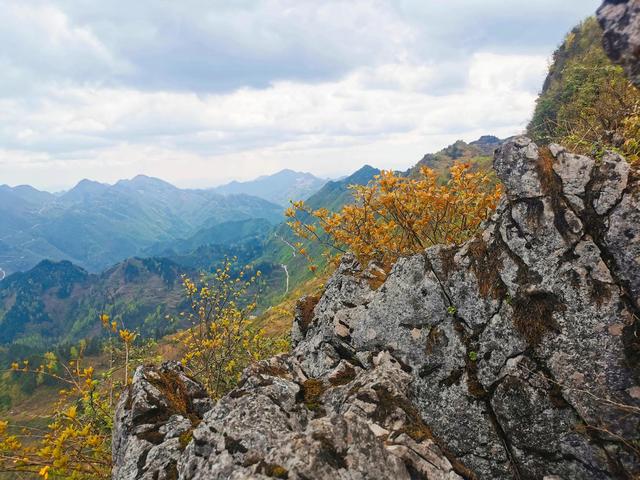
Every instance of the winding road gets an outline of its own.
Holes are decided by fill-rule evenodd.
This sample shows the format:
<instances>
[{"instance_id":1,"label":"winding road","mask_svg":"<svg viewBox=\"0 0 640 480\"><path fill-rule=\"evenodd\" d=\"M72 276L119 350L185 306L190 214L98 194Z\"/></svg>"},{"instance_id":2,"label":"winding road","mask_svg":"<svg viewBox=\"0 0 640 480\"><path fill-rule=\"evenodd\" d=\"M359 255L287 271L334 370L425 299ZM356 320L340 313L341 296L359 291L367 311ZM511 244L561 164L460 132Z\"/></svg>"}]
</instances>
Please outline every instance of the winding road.
<instances>
[{"instance_id":1,"label":"winding road","mask_svg":"<svg viewBox=\"0 0 640 480\"><path fill-rule=\"evenodd\" d=\"M290 282L289 275L287 265L283 264L280 265L283 269L286 275L286 281L285 296L289 291L289 280ZM277 238L287 245L291 248L293 253L293 257L295 257L297 252L296 247L283 238L281 237L277 234L275 234L276 239Z\"/></svg>"},{"instance_id":2,"label":"winding road","mask_svg":"<svg viewBox=\"0 0 640 480\"><path fill-rule=\"evenodd\" d=\"M297 251L296 247L286 240L278 235L279 234L275 234L276 239L277 238L287 245L292 249L294 258L296 255Z\"/></svg>"},{"instance_id":3,"label":"winding road","mask_svg":"<svg viewBox=\"0 0 640 480\"><path fill-rule=\"evenodd\" d=\"M286 275L286 284L285 295L288 293L289 289L289 274L287 266L285 264L281 264L281 266L283 269Z\"/></svg>"}]
</instances>

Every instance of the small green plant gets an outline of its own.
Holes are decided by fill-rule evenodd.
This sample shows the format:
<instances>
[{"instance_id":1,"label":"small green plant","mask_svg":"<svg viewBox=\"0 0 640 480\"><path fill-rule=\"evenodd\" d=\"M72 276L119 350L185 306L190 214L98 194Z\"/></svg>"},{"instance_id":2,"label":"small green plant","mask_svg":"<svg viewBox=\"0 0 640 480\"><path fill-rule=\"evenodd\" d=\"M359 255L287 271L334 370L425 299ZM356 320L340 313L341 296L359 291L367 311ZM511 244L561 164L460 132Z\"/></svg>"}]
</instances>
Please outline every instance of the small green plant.
<instances>
[{"instance_id":1,"label":"small green plant","mask_svg":"<svg viewBox=\"0 0 640 480\"><path fill-rule=\"evenodd\" d=\"M456 315L457 311L457 308L454 306L449 306L447 309L447 314L451 315L452 316Z\"/></svg>"},{"instance_id":2,"label":"small green plant","mask_svg":"<svg viewBox=\"0 0 640 480\"><path fill-rule=\"evenodd\" d=\"M474 351L470 351L468 354L469 359L473 362L476 362L478 358L478 353Z\"/></svg>"}]
</instances>

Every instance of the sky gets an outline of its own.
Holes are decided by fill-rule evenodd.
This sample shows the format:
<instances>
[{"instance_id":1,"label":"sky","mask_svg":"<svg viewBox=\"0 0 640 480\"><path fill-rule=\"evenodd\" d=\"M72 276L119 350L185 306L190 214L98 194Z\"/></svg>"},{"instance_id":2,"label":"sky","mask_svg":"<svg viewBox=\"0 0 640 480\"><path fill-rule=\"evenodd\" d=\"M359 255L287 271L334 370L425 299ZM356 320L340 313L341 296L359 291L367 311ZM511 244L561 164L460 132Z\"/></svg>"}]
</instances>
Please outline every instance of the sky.
<instances>
[{"instance_id":1,"label":"sky","mask_svg":"<svg viewBox=\"0 0 640 480\"><path fill-rule=\"evenodd\" d=\"M3 17L0 45L0 184L26 184L52 191L70 188L84 177L108 183L142 174L159 177L182 187L208 187L234 180L245 180L289 168L331 178L350 173L367 163L383 169L407 168L429 152L434 152L458 139L471 141L486 133L503 137L523 132L530 117L552 53L572 27L597 9L598 0L178 0L57 0L0 0Z\"/></svg>"}]
</instances>

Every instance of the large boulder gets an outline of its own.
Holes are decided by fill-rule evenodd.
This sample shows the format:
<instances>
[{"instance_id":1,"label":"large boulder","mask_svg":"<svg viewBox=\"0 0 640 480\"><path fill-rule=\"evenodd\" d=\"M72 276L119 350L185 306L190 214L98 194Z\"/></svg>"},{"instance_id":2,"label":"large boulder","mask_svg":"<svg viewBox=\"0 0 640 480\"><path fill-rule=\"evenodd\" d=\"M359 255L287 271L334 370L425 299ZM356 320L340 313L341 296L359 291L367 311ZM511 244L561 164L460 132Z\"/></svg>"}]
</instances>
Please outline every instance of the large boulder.
<instances>
[{"instance_id":1,"label":"large boulder","mask_svg":"<svg viewBox=\"0 0 640 480\"><path fill-rule=\"evenodd\" d=\"M134 479L158 471L156 457L165 461L180 479L286 478L291 479L439 478L520 479L635 478L640 472L637 444L640 439L640 218L640 178L619 155L609 154L598 160L571 154L556 144L544 149L522 136L498 148L493 166L506 188L505 197L478 237L460 246L436 246L398 261L382 285L352 256L346 255L320 297L305 297L298 306L292 333L294 346L292 353L264 361L246 370L239 386L200 418L161 409L160 426L180 424L175 434L145 438L146 430L159 431L145 417L155 369L138 369L130 391L119 404L114 441L115 478ZM178 435L188 442L172 441Z\"/></svg>"}]
</instances>

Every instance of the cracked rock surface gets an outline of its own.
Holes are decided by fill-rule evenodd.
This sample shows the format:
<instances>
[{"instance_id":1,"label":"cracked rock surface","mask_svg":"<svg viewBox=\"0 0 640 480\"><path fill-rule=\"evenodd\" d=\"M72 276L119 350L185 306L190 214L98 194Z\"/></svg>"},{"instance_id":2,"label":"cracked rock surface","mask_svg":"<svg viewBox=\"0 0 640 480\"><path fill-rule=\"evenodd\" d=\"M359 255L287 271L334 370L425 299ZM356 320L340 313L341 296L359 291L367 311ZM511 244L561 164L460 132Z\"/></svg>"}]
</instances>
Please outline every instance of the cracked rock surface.
<instances>
[{"instance_id":1,"label":"cracked rock surface","mask_svg":"<svg viewBox=\"0 0 640 480\"><path fill-rule=\"evenodd\" d=\"M606 52L613 61L622 65L633 83L640 88L640 0L606 0L598 10L597 15L600 24L604 32L603 43Z\"/></svg>"},{"instance_id":2,"label":"cracked rock surface","mask_svg":"<svg viewBox=\"0 0 640 480\"><path fill-rule=\"evenodd\" d=\"M181 365L175 362L167 362L158 368L138 367L134 375L130 386L120 399L115 412L112 447L114 467L112 473L114 479L170 480L177 478L177 462L186 444L191 437L191 432L200 422L204 414L212 407L213 403L202 386L184 374Z\"/></svg>"},{"instance_id":3,"label":"cracked rock surface","mask_svg":"<svg viewBox=\"0 0 640 480\"><path fill-rule=\"evenodd\" d=\"M541 149L527 138L519 136L497 150L493 165L507 192L480 236L458 247L436 245L421 254L398 260L383 285L373 290L368 272L347 254L320 298L306 297L300 301L292 331L293 352L261 362L246 370L238 387L207 411L200 391L179 373L177 377L202 405L193 416L167 409L153 387L154 369L139 368L130 391L119 403L114 440L115 478L242 479L246 478L335 479L583 479L636 478L640 471L636 448L640 435L640 306L640 178L619 155L609 154L599 161L573 154L556 145ZM160 412L161 421L152 423L150 411ZM162 473L166 464L172 465L172 476Z\"/></svg>"}]
</instances>

